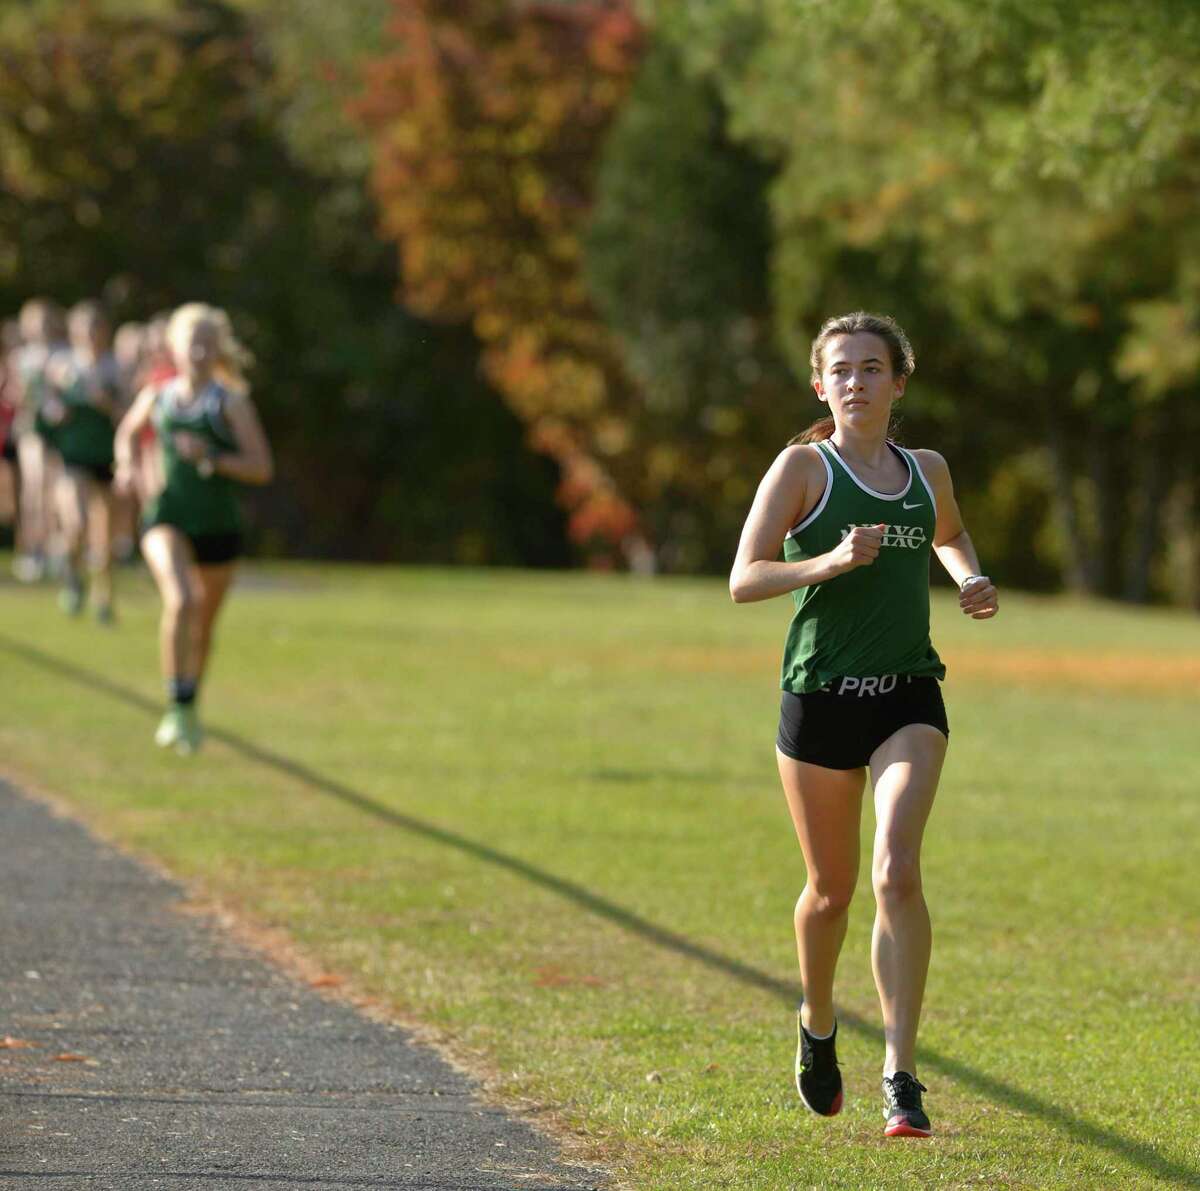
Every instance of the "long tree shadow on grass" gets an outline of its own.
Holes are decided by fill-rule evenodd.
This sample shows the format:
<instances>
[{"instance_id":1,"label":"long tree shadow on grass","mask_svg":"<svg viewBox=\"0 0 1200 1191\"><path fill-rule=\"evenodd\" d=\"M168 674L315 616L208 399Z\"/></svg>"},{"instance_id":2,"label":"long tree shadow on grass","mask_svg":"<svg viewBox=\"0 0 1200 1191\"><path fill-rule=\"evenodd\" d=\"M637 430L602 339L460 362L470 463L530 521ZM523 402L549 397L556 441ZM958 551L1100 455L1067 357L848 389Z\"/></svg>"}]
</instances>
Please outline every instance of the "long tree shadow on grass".
<instances>
[{"instance_id":1,"label":"long tree shadow on grass","mask_svg":"<svg viewBox=\"0 0 1200 1191\"><path fill-rule=\"evenodd\" d=\"M657 924L580 885L467 836L404 813L311 768L226 729L210 727L207 734L248 759L286 775L314 791L336 799L384 823L437 842L512 873L563 898L653 944L680 955L792 1005L799 999L798 985L780 979ZM1200 1180L1200 1169L1165 1157L1148 1145L1080 1117L1029 1092L1019 1089L962 1061L921 1046L923 1063L995 1102L1053 1124L1079 1142L1106 1149L1159 1178L1193 1188ZM34 665L157 717L162 705L102 675L0 634L0 647ZM880 1044L884 1041L881 1029L844 1009L838 1014L841 1025Z\"/></svg>"}]
</instances>

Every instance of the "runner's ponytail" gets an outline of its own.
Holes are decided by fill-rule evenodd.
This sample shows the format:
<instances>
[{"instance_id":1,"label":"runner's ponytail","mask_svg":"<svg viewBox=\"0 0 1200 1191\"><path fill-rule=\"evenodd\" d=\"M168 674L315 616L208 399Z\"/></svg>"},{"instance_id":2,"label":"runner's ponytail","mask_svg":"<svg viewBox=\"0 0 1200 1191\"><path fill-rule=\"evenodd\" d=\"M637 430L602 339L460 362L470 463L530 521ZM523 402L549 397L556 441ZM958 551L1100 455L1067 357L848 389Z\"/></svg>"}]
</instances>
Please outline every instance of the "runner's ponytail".
<instances>
[{"instance_id":1,"label":"runner's ponytail","mask_svg":"<svg viewBox=\"0 0 1200 1191\"><path fill-rule=\"evenodd\" d=\"M835 430L835 423L832 416L826 416L814 422L803 431L789 440L787 445L806 444L814 443L831 438Z\"/></svg>"}]
</instances>

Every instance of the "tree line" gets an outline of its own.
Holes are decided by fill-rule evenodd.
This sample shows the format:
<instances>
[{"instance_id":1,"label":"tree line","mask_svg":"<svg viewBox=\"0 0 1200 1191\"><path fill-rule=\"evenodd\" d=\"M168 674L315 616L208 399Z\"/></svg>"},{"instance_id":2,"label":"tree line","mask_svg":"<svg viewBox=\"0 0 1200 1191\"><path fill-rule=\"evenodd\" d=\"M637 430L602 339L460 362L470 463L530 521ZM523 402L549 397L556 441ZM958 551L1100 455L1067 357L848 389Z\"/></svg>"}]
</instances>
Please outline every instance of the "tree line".
<instances>
[{"instance_id":1,"label":"tree line","mask_svg":"<svg viewBox=\"0 0 1200 1191\"><path fill-rule=\"evenodd\" d=\"M988 7L961 0L718 0L701 6L681 0L358 0L345 5L47 2L17 32L0 25L0 298L106 289L132 315L199 292L232 309L260 360L262 409L280 443L280 480L258 514L266 547L380 558L536 563L606 562L676 571L724 571L756 481L781 444L820 412L807 385L807 343L825 315L859 307L893 313L917 345L918 369L903 406L902 438L950 457L970 525L995 576L1021 586L1200 604L1195 380L1200 366L1200 223L1195 218L1200 120L1200 10L1183 0L1128 7L1113 0L1019 0Z\"/></svg>"}]
</instances>

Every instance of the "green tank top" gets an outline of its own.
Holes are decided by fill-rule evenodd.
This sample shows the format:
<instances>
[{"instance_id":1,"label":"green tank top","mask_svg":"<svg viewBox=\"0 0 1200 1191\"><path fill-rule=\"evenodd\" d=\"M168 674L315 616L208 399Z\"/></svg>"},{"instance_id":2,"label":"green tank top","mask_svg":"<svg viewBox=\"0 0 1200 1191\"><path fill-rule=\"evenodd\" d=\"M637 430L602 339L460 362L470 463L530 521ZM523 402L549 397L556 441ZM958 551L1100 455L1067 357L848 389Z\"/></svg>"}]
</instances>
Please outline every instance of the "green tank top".
<instances>
[{"instance_id":1,"label":"green tank top","mask_svg":"<svg viewBox=\"0 0 1200 1191\"><path fill-rule=\"evenodd\" d=\"M44 417L39 416L38 429L59 453L64 463L70 466L110 467L113 462L114 425L110 415L95 406L90 394L89 383L100 385L110 400L115 400L119 391L115 362L111 356L98 360L94 366L76 365L74 381L59 391L58 396L66 408L64 420L52 425L46 424Z\"/></svg>"},{"instance_id":2,"label":"green tank top","mask_svg":"<svg viewBox=\"0 0 1200 1191\"><path fill-rule=\"evenodd\" d=\"M895 675L944 677L945 670L929 639L929 570L936 514L933 492L913 455L892 443L887 444L907 466L910 479L901 492L891 496L874 491L855 476L830 440L816 444L826 471L826 486L816 506L784 539L784 559L791 562L813 558L833 550L853 526L885 524L881 551L874 563L792 592L795 610L786 639L782 669L782 688L797 694L820 690L835 678Z\"/></svg>"},{"instance_id":3,"label":"green tank top","mask_svg":"<svg viewBox=\"0 0 1200 1191\"><path fill-rule=\"evenodd\" d=\"M15 351L15 367L23 394L15 421L17 433L35 432L45 438L48 428L38 417L43 401L54 392L46 377L46 370L51 360L68 349L62 344L51 345L27 344Z\"/></svg>"},{"instance_id":4,"label":"green tank top","mask_svg":"<svg viewBox=\"0 0 1200 1191\"><path fill-rule=\"evenodd\" d=\"M167 381L159 391L153 408L152 421L158 439L164 483L162 491L146 505L143 515L144 525L170 524L192 535L222 534L241 532L242 522L234 481L220 475L202 476L193 463L181 457L175 447L174 434L186 431L201 437L214 452L223 453L236 451L236 442L226 415L230 392L214 381L188 400L184 398L182 380Z\"/></svg>"}]
</instances>

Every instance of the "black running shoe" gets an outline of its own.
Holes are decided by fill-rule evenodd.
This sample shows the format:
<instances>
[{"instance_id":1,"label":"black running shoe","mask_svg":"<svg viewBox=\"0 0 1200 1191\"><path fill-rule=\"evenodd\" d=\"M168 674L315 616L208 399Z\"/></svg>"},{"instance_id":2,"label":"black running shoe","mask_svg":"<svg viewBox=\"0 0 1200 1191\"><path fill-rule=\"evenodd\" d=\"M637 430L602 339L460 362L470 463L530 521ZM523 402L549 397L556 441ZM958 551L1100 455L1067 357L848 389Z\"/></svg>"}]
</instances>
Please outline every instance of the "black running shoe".
<instances>
[{"instance_id":1,"label":"black running shoe","mask_svg":"<svg viewBox=\"0 0 1200 1191\"><path fill-rule=\"evenodd\" d=\"M901 1071L892 1076L883 1078L882 1086L887 1106L884 1110L885 1121L885 1137L930 1137L932 1132L930 1121L922 1108L922 1093L928 1090L911 1074Z\"/></svg>"},{"instance_id":2,"label":"black running shoe","mask_svg":"<svg viewBox=\"0 0 1200 1191\"><path fill-rule=\"evenodd\" d=\"M803 1027L797 1014L798 1039L795 1072L797 1090L805 1106L818 1115L833 1116L839 1113L843 1104L842 1080L837 1061L835 1045L837 1029L836 1022L831 1036L826 1039L814 1039Z\"/></svg>"}]
</instances>

